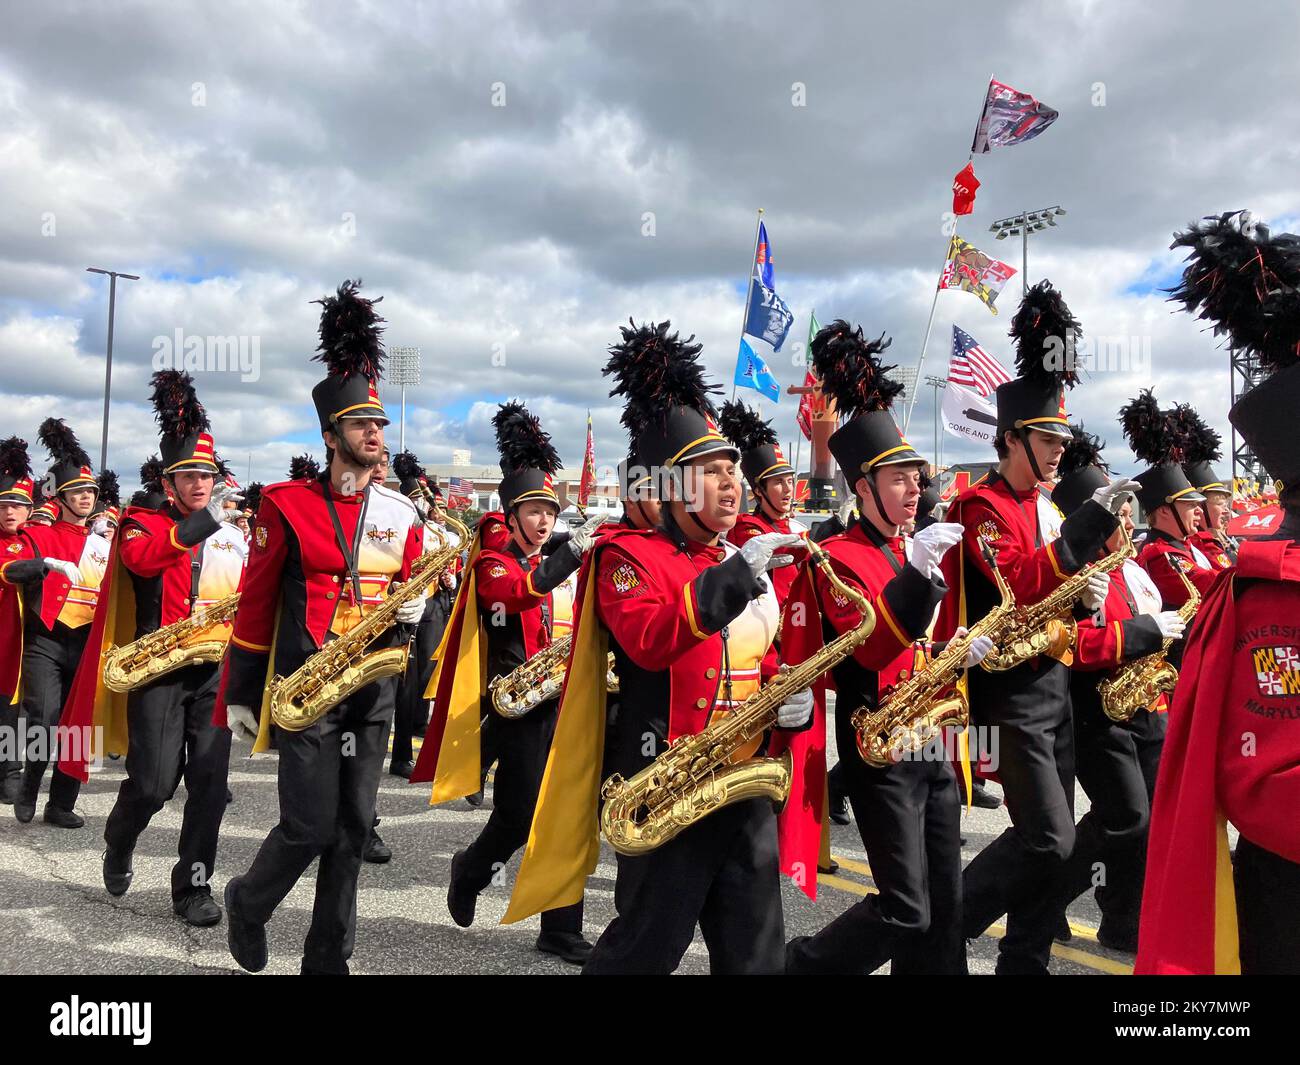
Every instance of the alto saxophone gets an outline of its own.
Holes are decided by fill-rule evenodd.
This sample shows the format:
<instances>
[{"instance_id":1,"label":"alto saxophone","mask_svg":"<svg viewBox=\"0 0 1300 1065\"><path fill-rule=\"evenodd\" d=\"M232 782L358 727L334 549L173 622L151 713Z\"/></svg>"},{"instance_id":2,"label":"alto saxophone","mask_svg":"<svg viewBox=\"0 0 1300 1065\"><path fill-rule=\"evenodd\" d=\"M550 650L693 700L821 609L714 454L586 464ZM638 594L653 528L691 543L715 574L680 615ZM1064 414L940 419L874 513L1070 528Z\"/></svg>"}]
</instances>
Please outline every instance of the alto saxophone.
<instances>
[{"instance_id":1,"label":"alto saxophone","mask_svg":"<svg viewBox=\"0 0 1300 1065\"><path fill-rule=\"evenodd\" d=\"M104 684L113 692L124 693L136 689L180 668L196 664L219 662L227 649L228 634L222 637L198 638L206 629L233 620L241 593L236 592L208 606L196 609L187 617L173 622L109 652L104 659Z\"/></svg>"},{"instance_id":2,"label":"alto saxophone","mask_svg":"<svg viewBox=\"0 0 1300 1065\"><path fill-rule=\"evenodd\" d=\"M1174 638L1164 638L1161 650L1121 665L1112 675L1101 682L1098 687L1103 713L1113 722L1125 722L1131 720L1139 710L1151 707L1161 694L1172 692L1178 678L1178 670L1166 658ZM1201 597L1195 586L1171 559L1170 564L1183 582L1188 592L1188 598L1178 610L1179 616L1189 625L1199 608Z\"/></svg>"},{"instance_id":3,"label":"alto saxophone","mask_svg":"<svg viewBox=\"0 0 1300 1065\"><path fill-rule=\"evenodd\" d=\"M1078 627L1070 612L1073 603L1082 593L1092 575L1109 573L1137 554L1131 540L1121 525L1123 543L1118 549L1101 559L1085 565L1037 603L1019 609L1018 623L1005 642L998 644L980 664L983 669L992 672L1006 671L1041 655L1058 656L1073 647Z\"/></svg>"},{"instance_id":4,"label":"alto saxophone","mask_svg":"<svg viewBox=\"0 0 1300 1065\"><path fill-rule=\"evenodd\" d=\"M716 810L750 798L766 797L783 807L791 786L792 760L789 750L777 758L756 757L732 764L735 754L775 724L777 710L790 696L811 686L821 675L851 655L871 635L877 619L868 599L844 583L834 572L825 553L809 541L810 558L839 592L852 600L862 616L858 626L841 635L798 666L787 667L739 707L693 735L680 737L650 764L628 779L615 773L602 785L601 831L618 853L635 856L654 850Z\"/></svg>"},{"instance_id":5,"label":"alto saxophone","mask_svg":"<svg viewBox=\"0 0 1300 1065\"><path fill-rule=\"evenodd\" d=\"M345 634L327 643L287 678L276 674L268 687L272 719L280 728L290 731L301 731L311 726L337 704L365 685L404 672L407 664L410 644L371 651L369 646L395 624L397 611L407 602L423 597L427 589L436 582L470 537L463 524L448 515L445 520L461 538L460 544L445 538L441 546L420 556L413 565L410 579Z\"/></svg>"},{"instance_id":6,"label":"alto saxophone","mask_svg":"<svg viewBox=\"0 0 1300 1065\"><path fill-rule=\"evenodd\" d=\"M997 567L995 556L984 537L980 537L980 549L994 576L1002 601L963 635L949 640L943 651L923 670L916 671L885 695L875 710L862 707L855 711L851 719L860 756L869 765L880 768L887 767L904 754L920 750L946 726L965 727L969 716L967 697L959 689L942 699L943 693L954 686L961 671L971 642L977 637L988 636L996 643L1004 641L1017 623L1018 615L1013 594Z\"/></svg>"},{"instance_id":7,"label":"alto saxophone","mask_svg":"<svg viewBox=\"0 0 1300 1065\"><path fill-rule=\"evenodd\" d=\"M572 638L571 634L567 634L552 643L507 674L491 681L489 692L493 709L502 717L512 720L523 717L540 703L558 696L564 684ZM614 656L612 652L608 656L606 687L608 693L619 692L618 679L614 671Z\"/></svg>"}]
</instances>

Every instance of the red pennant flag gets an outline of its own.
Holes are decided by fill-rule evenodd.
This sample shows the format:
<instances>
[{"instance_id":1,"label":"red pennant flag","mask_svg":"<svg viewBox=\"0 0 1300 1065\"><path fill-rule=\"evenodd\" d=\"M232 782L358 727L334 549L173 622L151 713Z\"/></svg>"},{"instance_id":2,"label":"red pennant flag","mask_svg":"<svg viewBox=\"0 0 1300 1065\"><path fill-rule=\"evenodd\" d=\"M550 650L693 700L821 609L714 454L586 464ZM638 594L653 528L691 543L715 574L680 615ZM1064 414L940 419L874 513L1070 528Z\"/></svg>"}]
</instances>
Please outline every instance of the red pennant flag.
<instances>
[{"instance_id":1,"label":"red pennant flag","mask_svg":"<svg viewBox=\"0 0 1300 1065\"><path fill-rule=\"evenodd\" d=\"M581 510L585 510L589 502L592 490L595 486L596 474L594 463L594 441L591 417L589 412L587 422L587 436L583 467L577 502L577 507Z\"/></svg>"},{"instance_id":2,"label":"red pennant flag","mask_svg":"<svg viewBox=\"0 0 1300 1065\"><path fill-rule=\"evenodd\" d=\"M981 186L975 175L972 163L968 163L953 179L953 213L960 216L972 213L977 189Z\"/></svg>"}]
</instances>

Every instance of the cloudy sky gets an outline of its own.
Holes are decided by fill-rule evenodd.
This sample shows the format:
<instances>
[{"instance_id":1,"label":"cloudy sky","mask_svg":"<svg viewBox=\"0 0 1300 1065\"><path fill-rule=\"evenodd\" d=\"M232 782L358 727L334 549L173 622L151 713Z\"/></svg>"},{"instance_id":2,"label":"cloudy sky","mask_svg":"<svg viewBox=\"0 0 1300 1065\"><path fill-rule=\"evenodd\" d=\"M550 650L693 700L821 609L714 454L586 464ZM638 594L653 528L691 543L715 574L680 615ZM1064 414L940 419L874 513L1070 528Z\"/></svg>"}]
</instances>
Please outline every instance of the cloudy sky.
<instances>
[{"instance_id":1,"label":"cloudy sky","mask_svg":"<svg viewBox=\"0 0 1300 1065\"><path fill-rule=\"evenodd\" d=\"M448 461L453 447L493 461L490 418L495 402L521 396L542 416L567 464L580 463L586 410L594 415L598 462L616 462L625 441L599 367L621 321L667 318L702 340L709 369L730 394L756 209L765 208L779 291L797 316L790 339L771 365L782 386L797 383L810 310L892 335L892 361L914 366L947 239L944 219L990 74L1059 109L1062 117L1036 141L977 158L978 201L958 232L1018 267L1018 241L994 241L988 223L1021 210L1063 204L1069 213L1030 245L1030 279L1052 279L1093 338L1132 338L1151 361L1092 375L1071 395L1070 408L1107 439L1115 466L1133 469L1113 416L1124 399L1151 383L1162 402L1189 401L1226 434L1227 351L1160 293L1178 275L1169 235L1197 216L1246 206L1283 229L1296 225L1300 113L1293 72L1300 23L1288 4L1235 2L1229 24L1217 3L1006 2L987 5L706 3L71 4L49 0L10 11L0 49L0 372L7 432L33 437L43 416L63 414L99 462L108 284L89 265L141 275L118 286L108 462L128 485L156 443L146 384L163 337L243 337L256 373L211 368L196 374L222 452L241 476L280 480L292 452L322 449L310 403L318 297L352 276L383 298L389 343L423 349L423 384L408 391L407 442L426 462ZM967 293L941 293L925 371L944 371L954 321L1008 365L1017 275L996 318ZM923 390L910 436L927 452L933 448L931 392ZM794 440L794 403L746 393ZM949 436L944 461L987 456Z\"/></svg>"}]
</instances>

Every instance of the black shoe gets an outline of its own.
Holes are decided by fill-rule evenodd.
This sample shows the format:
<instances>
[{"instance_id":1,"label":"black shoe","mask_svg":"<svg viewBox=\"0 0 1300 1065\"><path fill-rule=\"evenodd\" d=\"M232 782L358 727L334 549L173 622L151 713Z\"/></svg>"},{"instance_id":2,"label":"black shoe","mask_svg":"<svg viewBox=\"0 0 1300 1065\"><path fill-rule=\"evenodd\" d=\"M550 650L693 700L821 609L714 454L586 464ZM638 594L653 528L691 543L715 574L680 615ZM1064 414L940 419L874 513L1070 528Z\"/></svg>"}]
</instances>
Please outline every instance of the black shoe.
<instances>
[{"instance_id":1,"label":"black shoe","mask_svg":"<svg viewBox=\"0 0 1300 1065\"><path fill-rule=\"evenodd\" d=\"M1116 931L1108 926L1103 922L1097 932L1097 942L1105 948L1116 951L1135 954L1138 946L1138 935L1136 929L1130 930Z\"/></svg>"},{"instance_id":2,"label":"black shoe","mask_svg":"<svg viewBox=\"0 0 1300 1065\"><path fill-rule=\"evenodd\" d=\"M363 860L368 863L381 864L389 862L392 857L392 850L387 846L374 828L372 827L363 852Z\"/></svg>"},{"instance_id":3,"label":"black shoe","mask_svg":"<svg viewBox=\"0 0 1300 1065\"><path fill-rule=\"evenodd\" d=\"M265 926L243 919L233 898L240 878L236 877L227 883L224 893L224 898L228 930L228 945L231 955L242 968L250 972L260 972L267 965L267 950Z\"/></svg>"},{"instance_id":4,"label":"black shoe","mask_svg":"<svg viewBox=\"0 0 1300 1065\"><path fill-rule=\"evenodd\" d=\"M1068 921L1068 917L1062 916L1052 936L1056 942L1062 944L1070 942L1073 937L1073 933Z\"/></svg>"},{"instance_id":5,"label":"black shoe","mask_svg":"<svg viewBox=\"0 0 1300 1065\"><path fill-rule=\"evenodd\" d=\"M123 853L109 847L105 852L103 859L103 879L106 889L111 896L118 897L124 895L131 885L133 878L132 855L130 851Z\"/></svg>"},{"instance_id":6,"label":"black shoe","mask_svg":"<svg viewBox=\"0 0 1300 1065\"><path fill-rule=\"evenodd\" d=\"M415 763L411 760L407 760L400 762L391 762L389 769L389 774L395 776L409 780L415 768Z\"/></svg>"},{"instance_id":7,"label":"black shoe","mask_svg":"<svg viewBox=\"0 0 1300 1065\"><path fill-rule=\"evenodd\" d=\"M976 808L985 809L996 809L1002 806L1002 799L992 794L985 788L972 788L972 794L971 805Z\"/></svg>"},{"instance_id":8,"label":"black shoe","mask_svg":"<svg viewBox=\"0 0 1300 1065\"><path fill-rule=\"evenodd\" d=\"M234 798L232 790L228 786L226 789L226 805L229 805L233 803Z\"/></svg>"},{"instance_id":9,"label":"black shoe","mask_svg":"<svg viewBox=\"0 0 1300 1065\"><path fill-rule=\"evenodd\" d=\"M72 811L56 806L52 803L46 802L43 813L43 820L47 823L64 829L78 829L84 826L84 818Z\"/></svg>"},{"instance_id":10,"label":"black shoe","mask_svg":"<svg viewBox=\"0 0 1300 1065\"><path fill-rule=\"evenodd\" d=\"M192 891L173 902L173 912L193 927L208 927L219 923L222 915L220 909L207 891Z\"/></svg>"},{"instance_id":11,"label":"black shoe","mask_svg":"<svg viewBox=\"0 0 1300 1065\"><path fill-rule=\"evenodd\" d=\"M19 800L21 793L21 784L22 776L20 772L6 775L0 783L0 804L13 805Z\"/></svg>"},{"instance_id":12,"label":"black shoe","mask_svg":"<svg viewBox=\"0 0 1300 1065\"><path fill-rule=\"evenodd\" d=\"M477 897L477 892L468 890L459 883L459 870L464 861L465 851L458 851L451 860L447 902L448 910L453 920L459 927L468 928L473 924Z\"/></svg>"},{"instance_id":13,"label":"black shoe","mask_svg":"<svg viewBox=\"0 0 1300 1065\"><path fill-rule=\"evenodd\" d=\"M481 787L477 792L465 797L468 805L474 808L482 807L484 799L484 793Z\"/></svg>"},{"instance_id":14,"label":"black shoe","mask_svg":"<svg viewBox=\"0 0 1300 1065\"><path fill-rule=\"evenodd\" d=\"M541 932L535 945L538 951L552 954L571 964L583 965L591 954L594 946L579 933L563 932Z\"/></svg>"},{"instance_id":15,"label":"black shoe","mask_svg":"<svg viewBox=\"0 0 1300 1065\"><path fill-rule=\"evenodd\" d=\"M995 975L1030 976L1047 976L1051 973L1048 968L1028 958L1009 956L1000 952L995 967Z\"/></svg>"},{"instance_id":16,"label":"black shoe","mask_svg":"<svg viewBox=\"0 0 1300 1065\"><path fill-rule=\"evenodd\" d=\"M838 872L840 868L839 863L838 863L832 859L827 867L818 866L818 874L832 875Z\"/></svg>"},{"instance_id":17,"label":"black shoe","mask_svg":"<svg viewBox=\"0 0 1300 1065\"><path fill-rule=\"evenodd\" d=\"M27 799L21 797L13 803L14 812L16 819L21 823L25 824L31 822L35 814L36 803L35 800L28 801Z\"/></svg>"},{"instance_id":18,"label":"black shoe","mask_svg":"<svg viewBox=\"0 0 1300 1065\"><path fill-rule=\"evenodd\" d=\"M829 806L828 811L830 821L835 825L845 826L851 823L846 799L843 793L831 787L828 797Z\"/></svg>"}]
</instances>

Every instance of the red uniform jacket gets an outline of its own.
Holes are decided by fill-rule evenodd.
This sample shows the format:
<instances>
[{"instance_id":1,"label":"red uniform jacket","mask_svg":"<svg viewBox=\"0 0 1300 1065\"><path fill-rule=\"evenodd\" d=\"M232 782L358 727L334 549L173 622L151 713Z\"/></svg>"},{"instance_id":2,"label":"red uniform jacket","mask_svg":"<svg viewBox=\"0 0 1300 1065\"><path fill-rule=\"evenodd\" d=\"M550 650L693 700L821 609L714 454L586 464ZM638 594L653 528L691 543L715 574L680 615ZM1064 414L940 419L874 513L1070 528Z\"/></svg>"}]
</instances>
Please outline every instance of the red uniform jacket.
<instances>
[{"instance_id":1,"label":"red uniform jacket","mask_svg":"<svg viewBox=\"0 0 1300 1065\"><path fill-rule=\"evenodd\" d=\"M61 574L51 573L38 585L29 586L25 606L31 615L38 616L48 630L52 631L57 620L72 629L91 623L98 598L98 590L108 564L109 542L91 531L89 525L77 525L60 519L51 526L25 525L20 535L29 542L34 558L58 558L77 564L81 571L81 580L73 585Z\"/></svg>"},{"instance_id":2,"label":"red uniform jacket","mask_svg":"<svg viewBox=\"0 0 1300 1065\"><path fill-rule=\"evenodd\" d=\"M806 541L809 532L801 527L792 528L790 519L786 518L773 522L760 512L740 514L734 527L726 537L729 542L739 547L756 535L775 532L784 533L796 532ZM801 547L784 548L780 553L792 555L793 561L768 572L779 606L784 604L801 565L807 559L807 550Z\"/></svg>"},{"instance_id":3,"label":"red uniform jacket","mask_svg":"<svg viewBox=\"0 0 1300 1065\"><path fill-rule=\"evenodd\" d=\"M1124 575L1125 565L1109 573L1110 585L1102 611L1078 621L1073 664L1075 670L1092 672L1112 670L1122 663L1159 651L1162 640L1153 618L1143 611Z\"/></svg>"},{"instance_id":4,"label":"red uniform jacket","mask_svg":"<svg viewBox=\"0 0 1300 1065\"><path fill-rule=\"evenodd\" d=\"M327 480L299 480L265 486L253 529L252 545L214 717L216 723L224 726L227 702L259 707L263 700L269 657L277 674L288 677L329 639L345 632L387 597L390 582L407 580L412 562L421 555L422 531L413 503L398 493L373 485L364 493L341 495L332 491ZM326 492L330 492L349 551L353 551L363 504L366 499L362 546L358 560L362 602L357 603L326 501Z\"/></svg>"},{"instance_id":5,"label":"red uniform jacket","mask_svg":"<svg viewBox=\"0 0 1300 1065\"><path fill-rule=\"evenodd\" d=\"M43 580L45 575L44 563L34 555L31 541L20 532L11 535L0 533L0 702L18 703L21 674L21 663L23 648L23 585Z\"/></svg>"},{"instance_id":6,"label":"red uniform jacket","mask_svg":"<svg viewBox=\"0 0 1300 1065\"><path fill-rule=\"evenodd\" d=\"M1214 570L1218 571L1230 568L1233 564L1229 549L1212 531L1204 529L1194 533L1188 538L1188 542L1198 548Z\"/></svg>"},{"instance_id":7,"label":"red uniform jacket","mask_svg":"<svg viewBox=\"0 0 1300 1065\"><path fill-rule=\"evenodd\" d=\"M1157 974L1231 972L1236 962L1236 928L1224 818L1255 844L1292 862L1300 862L1300 685L1300 543L1287 539L1243 542L1235 569L1220 574L1200 608L1203 621L1192 630L1170 713L1153 806L1136 972ZM1294 900L1277 899L1275 905L1294 905Z\"/></svg>"},{"instance_id":8,"label":"red uniform jacket","mask_svg":"<svg viewBox=\"0 0 1300 1065\"><path fill-rule=\"evenodd\" d=\"M1151 529L1137 557L1137 561L1147 572L1161 593L1165 609L1178 609L1188 600L1187 590L1171 566L1171 562L1181 570L1204 598L1219 571L1211 565L1203 565L1189 545L1159 530Z\"/></svg>"},{"instance_id":9,"label":"red uniform jacket","mask_svg":"<svg viewBox=\"0 0 1300 1065\"><path fill-rule=\"evenodd\" d=\"M578 568L579 560L568 548L545 559L540 553L528 557L511 540L500 550L483 549L475 562L478 608L483 616L488 637L487 679L507 674L551 644L554 618L552 590Z\"/></svg>"}]
</instances>

